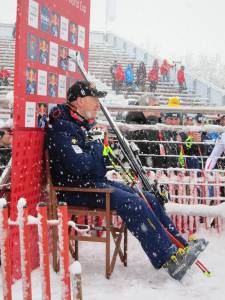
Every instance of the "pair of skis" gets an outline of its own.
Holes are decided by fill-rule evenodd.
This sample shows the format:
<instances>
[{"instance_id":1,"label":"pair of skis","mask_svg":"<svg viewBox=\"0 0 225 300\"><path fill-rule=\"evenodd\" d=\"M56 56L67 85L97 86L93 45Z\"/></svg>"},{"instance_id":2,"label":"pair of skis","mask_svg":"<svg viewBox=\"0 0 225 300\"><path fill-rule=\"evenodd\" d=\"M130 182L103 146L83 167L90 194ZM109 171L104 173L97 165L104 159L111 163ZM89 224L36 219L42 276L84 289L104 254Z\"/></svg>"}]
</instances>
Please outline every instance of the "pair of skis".
<instances>
[{"instance_id":1,"label":"pair of skis","mask_svg":"<svg viewBox=\"0 0 225 300\"><path fill-rule=\"evenodd\" d=\"M99 99L101 109L106 118L115 134L122 150L124 155L126 158L132 170L141 182L144 190L151 192L155 194L151 185L140 162L138 161L133 152L127 140L125 139L117 125L112 118L108 110L101 99ZM79 51L77 52L76 59L72 58L68 56L68 60L69 59L76 63L80 72L83 76L86 81L91 81L90 76L87 72L80 57ZM178 240L161 224L165 231L168 235L172 242L179 248L185 248L183 244ZM205 267L203 263L196 259L195 263L198 267L206 276L210 276L210 271ZM152 211L153 212L152 208L149 204L144 195L143 191L139 188L140 195Z\"/></svg>"}]
</instances>

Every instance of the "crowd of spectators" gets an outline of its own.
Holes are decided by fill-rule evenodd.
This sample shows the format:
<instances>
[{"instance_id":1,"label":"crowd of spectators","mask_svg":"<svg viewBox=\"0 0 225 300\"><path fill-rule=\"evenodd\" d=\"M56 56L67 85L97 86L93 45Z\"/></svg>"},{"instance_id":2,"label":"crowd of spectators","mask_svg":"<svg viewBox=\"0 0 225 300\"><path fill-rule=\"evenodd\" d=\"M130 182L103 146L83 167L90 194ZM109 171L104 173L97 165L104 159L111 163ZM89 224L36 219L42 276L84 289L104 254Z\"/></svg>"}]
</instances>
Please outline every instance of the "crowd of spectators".
<instances>
[{"instance_id":1,"label":"crowd of spectators","mask_svg":"<svg viewBox=\"0 0 225 300\"><path fill-rule=\"evenodd\" d=\"M124 71L122 65L115 60L110 69L111 78L112 84L112 89L118 94L124 89L129 92L139 91L141 92L148 91L152 92L156 92L158 83L160 78L162 82L169 82L171 69L175 68L177 64L170 64L165 58L160 66L156 58L151 66L147 72L146 66L144 62L140 62L135 71L133 63L128 64ZM184 70L184 66L181 66L177 73L177 81L179 88L179 93L186 89L186 83Z\"/></svg>"},{"instance_id":2,"label":"crowd of spectators","mask_svg":"<svg viewBox=\"0 0 225 300\"><path fill-rule=\"evenodd\" d=\"M215 133L199 132L192 130L182 132L171 129L171 126L181 125L190 126L198 126L203 125L206 121L204 117L201 113L194 114L188 113L181 113L176 111L176 107L180 106L180 101L178 97L171 97L167 106L174 107L174 111L164 113L141 111L131 112L126 113L125 122L129 124L147 124L154 125L162 123L168 126L169 130L137 129L135 128L124 133L129 140L135 140L140 150L140 154L141 160L144 166L155 168L166 168L204 169L206 159L212 150L213 146L208 143L202 143L205 142L215 142L219 135ZM138 105L151 106L160 105L157 97L150 93L142 96L139 101ZM218 161L217 167L221 169L221 161L225 161L222 159Z\"/></svg>"},{"instance_id":3,"label":"crowd of spectators","mask_svg":"<svg viewBox=\"0 0 225 300\"><path fill-rule=\"evenodd\" d=\"M124 133L129 140L139 140L137 143L140 149L140 155L141 161L144 166L155 168L166 168L204 169L206 159L212 151L213 145L218 138L218 133L197 132L194 130L179 132L175 130L158 130L145 129L141 130L132 130ZM176 77L178 86L178 92L181 93L186 89L185 68L182 64L176 71L176 62L169 63L165 58L161 64L156 58L147 72L144 62L141 62L134 71L134 64L129 64L124 72L122 66L116 60L110 70L112 75L113 88L118 94L123 87L132 91L146 91L146 86L150 94L141 96L137 105L149 106L160 105L155 94L159 80L166 83L170 81L170 73L173 68L176 73ZM170 106L174 106L175 110L166 113L133 111L128 112L125 118L125 122L131 124L152 124L163 123L170 126L179 125L191 126L204 124L205 120L202 114L178 113L175 108L180 105L180 101L178 97L170 97L168 104ZM224 167L224 158L218 160L216 167L219 168Z\"/></svg>"}]
</instances>

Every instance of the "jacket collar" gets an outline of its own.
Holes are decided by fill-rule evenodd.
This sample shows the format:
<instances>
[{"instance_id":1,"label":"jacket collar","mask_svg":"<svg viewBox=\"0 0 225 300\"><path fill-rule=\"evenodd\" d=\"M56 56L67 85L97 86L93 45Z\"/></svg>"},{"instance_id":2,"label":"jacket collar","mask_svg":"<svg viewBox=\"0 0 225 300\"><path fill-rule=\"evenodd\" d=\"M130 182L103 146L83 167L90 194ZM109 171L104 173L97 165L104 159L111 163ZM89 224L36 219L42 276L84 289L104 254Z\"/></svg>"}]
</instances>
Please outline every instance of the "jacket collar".
<instances>
[{"instance_id":1,"label":"jacket collar","mask_svg":"<svg viewBox=\"0 0 225 300\"><path fill-rule=\"evenodd\" d=\"M95 119L87 120L77 112L72 109L68 104L67 107L66 106L69 115L73 122L74 122L80 126L85 128L87 131L91 130L92 127L96 124Z\"/></svg>"}]
</instances>

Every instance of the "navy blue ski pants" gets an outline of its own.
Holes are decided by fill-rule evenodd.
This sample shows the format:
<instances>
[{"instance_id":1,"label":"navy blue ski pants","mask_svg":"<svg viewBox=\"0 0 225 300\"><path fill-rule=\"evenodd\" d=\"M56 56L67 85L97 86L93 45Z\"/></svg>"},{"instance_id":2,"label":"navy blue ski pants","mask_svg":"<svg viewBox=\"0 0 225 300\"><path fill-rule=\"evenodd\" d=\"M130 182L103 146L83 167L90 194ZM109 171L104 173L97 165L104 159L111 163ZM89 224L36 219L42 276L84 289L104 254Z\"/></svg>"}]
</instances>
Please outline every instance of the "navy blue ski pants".
<instances>
[{"instance_id":1,"label":"navy blue ski pants","mask_svg":"<svg viewBox=\"0 0 225 300\"><path fill-rule=\"evenodd\" d=\"M129 231L138 239L141 245L154 267L158 269L176 252L177 248L172 242L163 228L162 225L182 243L187 247L187 243L179 233L171 220L167 215L162 207L155 197L150 192L145 192L145 196L152 209L150 209L148 204L131 188L125 184L106 180L104 181L98 181L93 184L97 188L113 188L114 190L111 194L111 208L116 209L118 214L125 222ZM99 193L94 200L90 195L85 196L81 194L75 199L66 197L69 204L80 205L90 207L101 208L105 207L105 200Z\"/></svg>"}]
</instances>

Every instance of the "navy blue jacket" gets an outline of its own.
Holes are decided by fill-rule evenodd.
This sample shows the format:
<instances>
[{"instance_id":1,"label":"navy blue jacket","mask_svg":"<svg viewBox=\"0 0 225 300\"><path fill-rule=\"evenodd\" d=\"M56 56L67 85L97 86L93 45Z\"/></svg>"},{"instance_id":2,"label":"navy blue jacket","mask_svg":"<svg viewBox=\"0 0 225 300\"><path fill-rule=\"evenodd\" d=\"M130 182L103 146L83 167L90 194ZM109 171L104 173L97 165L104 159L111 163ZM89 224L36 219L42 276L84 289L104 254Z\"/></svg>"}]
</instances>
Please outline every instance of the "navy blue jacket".
<instances>
[{"instance_id":1,"label":"navy blue jacket","mask_svg":"<svg viewBox=\"0 0 225 300\"><path fill-rule=\"evenodd\" d=\"M48 127L46 142L49 152L51 172L54 185L55 184L65 186L82 186L90 182L90 186L94 181L103 180L106 173L106 169L103 154L103 144L99 141L88 141L87 133L91 126L82 118L75 119L71 116L69 108L64 104L63 104L53 108L50 114L49 129Z\"/></svg>"}]
</instances>

